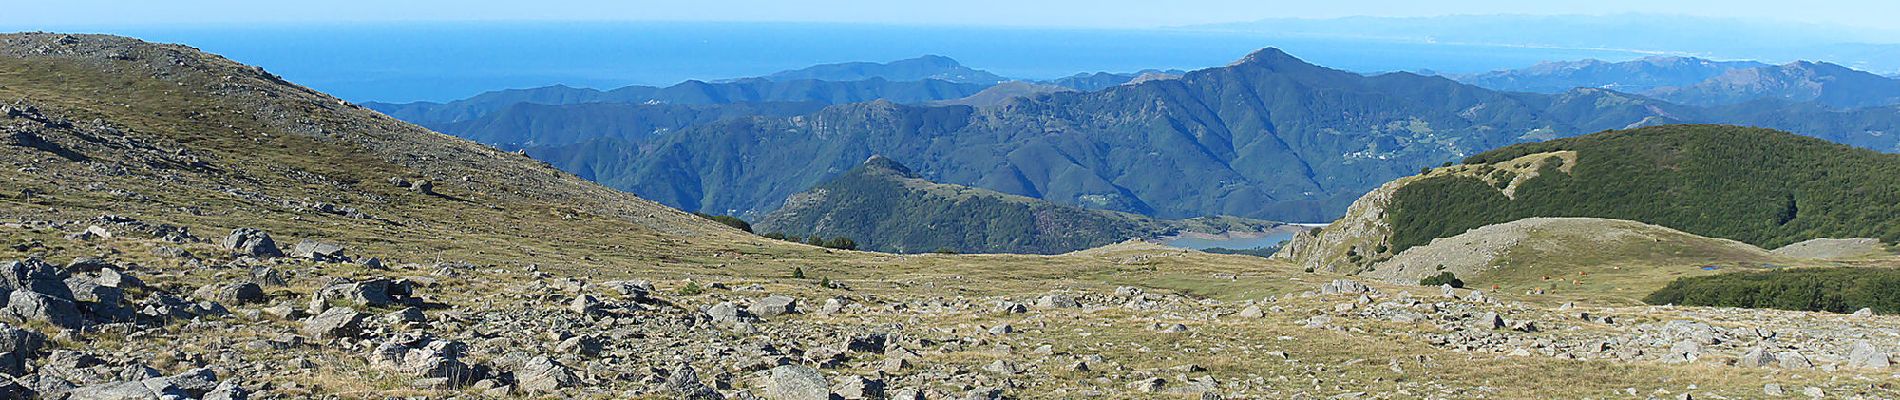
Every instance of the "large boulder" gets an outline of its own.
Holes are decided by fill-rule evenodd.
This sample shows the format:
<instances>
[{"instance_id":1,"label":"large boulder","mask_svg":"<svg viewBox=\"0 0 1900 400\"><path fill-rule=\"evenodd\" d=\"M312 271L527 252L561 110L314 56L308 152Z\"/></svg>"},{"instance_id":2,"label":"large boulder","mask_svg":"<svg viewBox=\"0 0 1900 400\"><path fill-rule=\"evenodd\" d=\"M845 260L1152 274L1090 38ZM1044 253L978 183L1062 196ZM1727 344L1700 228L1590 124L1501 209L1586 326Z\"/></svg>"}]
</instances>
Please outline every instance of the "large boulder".
<instances>
[{"instance_id":1,"label":"large boulder","mask_svg":"<svg viewBox=\"0 0 1900 400\"><path fill-rule=\"evenodd\" d=\"M317 241L310 239L305 239L294 245L290 253L291 257L325 261L340 262L348 260L344 253L344 247L333 243Z\"/></svg>"},{"instance_id":2,"label":"large boulder","mask_svg":"<svg viewBox=\"0 0 1900 400\"><path fill-rule=\"evenodd\" d=\"M333 302L339 302L374 307L378 307L397 304L419 305L420 300L413 297L413 285L406 280L392 280L385 278L375 278L357 282L333 284L316 291L308 306L308 312L319 313Z\"/></svg>"},{"instance_id":3,"label":"large boulder","mask_svg":"<svg viewBox=\"0 0 1900 400\"><path fill-rule=\"evenodd\" d=\"M263 257L280 257L284 255L276 243L269 234L254 228L239 228L234 230L221 241L222 246L240 256Z\"/></svg>"},{"instance_id":4,"label":"large boulder","mask_svg":"<svg viewBox=\"0 0 1900 400\"><path fill-rule=\"evenodd\" d=\"M769 317L797 313L796 303L796 299L788 296L780 295L771 295L754 301L751 305L748 310L752 314L759 317Z\"/></svg>"},{"instance_id":5,"label":"large boulder","mask_svg":"<svg viewBox=\"0 0 1900 400\"><path fill-rule=\"evenodd\" d=\"M717 400L725 398L712 388L704 384L698 377L696 371L689 365L683 363L672 371L662 387L663 391L673 399L688 400Z\"/></svg>"},{"instance_id":6,"label":"large boulder","mask_svg":"<svg viewBox=\"0 0 1900 400\"><path fill-rule=\"evenodd\" d=\"M8 302L4 310L4 314L25 320L45 322L57 327L69 329L79 329L87 325L87 320L78 308L76 303L69 298L63 299L40 293L25 291L13 291L8 298Z\"/></svg>"},{"instance_id":7,"label":"large boulder","mask_svg":"<svg viewBox=\"0 0 1900 400\"><path fill-rule=\"evenodd\" d=\"M0 372L13 376L25 376L27 361L37 356L46 341L45 336L37 332L17 328L0 322Z\"/></svg>"},{"instance_id":8,"label":"large boulder","mask_svg":"<svg viewBox=\"0 0 1900 400\"><path fill-rule=\"evenodd\" d=\"M234 283L217 283L206 285L195 291L192 295L199 299L219 302L227 304L238 305L263 302L268 300L262 288L257 284L249 282L238 282Z\"/></svg>"},{"instance_id":9,"label":"large boulder","mask_svg":"<svg viewBox=\"0 0 1900 400\"><path fill-rule=\"evenodd\" d=\"M1854 343L1850 349L1847 362L1849 368L1876 369L1887 369L1891 364L1888 353L1878 349L1870 342L1862 340Z\"/></svg>"},{"instance_id":10,"label":"large boulder","mask_svg":"<svg viewBox=\"0 0 1900 400\"><path fill-rule=\"evenodd\" d=\"M827 381L822 374L811 368L798 365L785 365L771 369L764 378L764 394L766 398L777 400L829 400L831 395Z\"/></svg>"},{"instance_id":11,"label":"large boulder","mask_svg":"<svg viewBox=\"0 0 1900 400\"><path fill-rule=\"evenodd\" d=\"M466 351L466 346L462 343L448 340L415 338L411 340L393 339L380 344L370 357L370 364L374 367L395 371L419 378L444 378L448 387L461 387L482 378L477 370L460 360Z\"/></svg>"},{"instance_id":12,"label":"large boulder","mask_svg":"<svg viewBox=\"0 0 1900 400\"><path fill-rule=\"evenodd\" d=\"M353 337L361 333L366 315L355 311L349 307L338 307L329 309L318 315L311 317L304 321L303 332L306 336L322 339L323 338Z\"/></svg>"},{"instance_id":13,"label":"large boulder","mask_svg":"<svg viewBox=\"0 0 1900 400\"><path fill-rule=\"evenodd\" d=\"M519 389L529 392L555 392L578 385L580 381L569 368L543 355L529 360L513 372Z\"/></svg>"},{"instance_id":14,"label":"large boulder","mask_svg":"<svg viewBox=\"0 0 1900 400\"><path fill-rule=\"evenodd\" d=\"M0 266L0 280L3 280L7 290L14 291L29 291L71 301L73 297L64 280L69 277L68 271L35 258L29 258L24 260L8 262L5 266Z\"/></svg>"}]
</instances>

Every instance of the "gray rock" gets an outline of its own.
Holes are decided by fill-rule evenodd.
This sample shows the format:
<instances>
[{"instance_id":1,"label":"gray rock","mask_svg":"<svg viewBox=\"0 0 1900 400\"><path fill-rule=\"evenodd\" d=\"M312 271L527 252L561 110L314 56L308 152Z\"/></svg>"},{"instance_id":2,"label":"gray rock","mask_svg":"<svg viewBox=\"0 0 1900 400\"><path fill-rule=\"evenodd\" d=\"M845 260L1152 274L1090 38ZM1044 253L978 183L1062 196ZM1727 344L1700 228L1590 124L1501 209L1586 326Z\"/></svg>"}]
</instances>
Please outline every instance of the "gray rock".
<instances>
[{"instance_id":1,"label":"gray rock","mask_svg":"<svg viewBox=\"0 0 1900 400\"><path fill-rule=\"evenodd\" d=\"M82 315L75 302L69 299L62 299L40 293L24 291L13 291L8 298L8 302L4 310L5 314L28 321L42 321L61 328L72 329L83 328L87 323L86 318Z\"/></svg>"},{"instance_id":2,"label":"gray rock","mask_svg":"<svg viewBox=\"0 0 1900 400\"><path fill-rule=\"evenodd\" d=\"M1506 324L1504 320L1501 316L1494 312L1487 312L1478 316L1473 323L1474 327L1481 330L1493 330L1505 328Z\"/></svg>"},{"instance_id":3,"label":"gray rock","mask_svg":"<svg viewBox=\"0 0 1900 400\"><path fill-rule=\"evenodd\" d=\"M13 376L22 376L26 374L26 368L28 360L40 351L46 340L45 336L37 332L18 328L0 322L0 372Z\"/></svg>"},{"instance_id":4,"label":"gray rock","mask_svg":"<svg viewBox=\"0 0 1900 400\"><path fill-rule=\"evenodd\" d=\"M1320 294L1360 294L1373 292L1370 288L1362 283L1352 280L1338 279L1321 285Z\"/></svg>"},{"instance_id":5,"label":"gray rock","mask_svg":"<svg viewBox=\"0 0 1900 400\"><path fill-rule=\"evenodd\" d=\"M532 358L515 371L516 380L520 389L529 392L555 392L578 385L580 381L569 368L544 356Z\"/></svg>"},{"instance_id":6,"label":"gray rock","mask_svg":"<svg viewBox=\"0 0 1900 400\"><path fill-rule=\"evenodd\" d=\"M304 321L302 332L307 336L320 339L346 337L353 337L360 334L362 330L362 323L366 316L353 310L349 307L335 307L325 311Z\"/></svg>"},{"instance_id":7,"label":"gray rock","mask_svg":"<svg viewBox=\"0 0 1900 400\"><path fill-rule=\"evenodd\" d=\"M1053 294L1040 297L1036 303L1037 307L1044 308L1079 308L1080 304L1073 296L1062 294Z\"/></svg>"},{"instance_id":8,"label":"gray rock","mask_svg":"<svg viewBox=\"0 0 1900 400\"><path fill-rule=\"evenodd\" d=\"M671 372L662 387L663 392L675 399L686 400L715 400L725 398L712 388L704 384L698 377L697 373L690 365L682 363Z\"/></svg>"},{"instance_id":9,"label":"gray rock","mask_svg":"<svg viewBox=\"0 0 1900 400\"><path fill-rule=\"evenodd\" d=\"M584 316L591 315L596 315L602 313L602 306L599 300L592 295L584 294L575 297L569 306L569 310L573 312Z\"/></svg>"},{"instance_id":10,"label":"gray rock","mask_svg":"<svg viewBox=\"0 0 1900 400\"><path fill-rule=\"evenodd\" d=\"M1779 367L1787 369L1809 369L1814 367L1811 361L1801 353L1794 351L1785 351L1777 354L1776 357L1779 362Z\"/></svg>"},{"instance_id":11,"label":"gray rock","mask_svg":"<svg viewBox=\"0 0 1900 400\"><path fill-rule=\"evenodd\" d=\"M866 378L862 376L851 375L840 378L835 385L834 393L839 397L848 400L873 400L885 398L885 383L881 380Z\"/></svg>"},{"instance_id":12,"label":"gray rock","mask_svg":"<svg viewBox=\"0 0 1900 400\"><path fill-rule=\"evenodd\" d=\"M1765 395L1779 397L1785 395L1785 391L1780 385L1773 383L1764 384L1763 391Z\"/></svg>"},{"instance_id":13,"label":"gray rock","mask_svg":"<svg viewBox=\"0 0 1900 400\"><path fill-rule=\"evenodd\" d=\"M1850 348L1846 365L1850 368L1873 369L1884 369L1889 367L1891 363L1887 353L1876 348L1869 341L1861 340L1855 342Z\"/></svg>"},{"instance_id":14,"label":"gray rock","mask_svg":"<svg viewBox=\"0 0 1900 400\"><path fill-rule=\"evenodd\" d=\"M704 312L714 323L727 324L734 324L749 321L751 316L732 302L721 302L710 307Z\"/></svg>"},{"instance_id":15,"label":"gray rock","mask_svg":"<svg viewBox=\"0 0 1900 400\"><path fill-rule=\"evenodd\" d=\"M1778 361L1775 354L1764 348L1756 347L1747 351L1738 358L1736 362L1736 366L1751 367L1765 367L1777 365Z\"/></svg>"},{"instance_id":16,"label":"gray rock","mask_svg":"<svg viewBox=\"0 0 1900 400\"><path fill-rule=\"evenodd\" d=\"M101 286L125 289L143 287L143 282L135 277L123 273L113 268L108 268L100 271L98 277L93 280L97 285Z\"/></svg>"},{"instance_id":17,"label":"gray rock","mask_svg":"<svg viewBox=\"0 0 1900 400\"><path fill-rule=\"evenodd\" d=\"M1250 305L1238 313L1237 316L1244 318L1262 318L1266 315L1263 309L1257 305Z\"/></svg>"},{"instance_id":18,"label":"gray rock","mask_svg":"<svg viewBox=\"0 0 1900 400\"><path fill-rule=\"evenodd\" d=\"M1667 353L1662 356L1661 361L1667 363L1678 363L1693 362L1700 358L1702 350L1701 344L1693 340L1682 340L1672 344Z\"/></svg>"},{"instance_id":19,"label":"gray rock","mask_svg":"<svg viewBox=\"0 0 1900 400\"><path fill-rule=\"evenodd\" d=\"M1859 317L1870 317L1874 315L1874 311L1869 308L1862 308L1852 313L1852 316Z\"/></svg>"},{"instance_id":20,"label":"gray rock","mask_svg":"<svg viewBox=\"0 0 1900 400\"><path fill-rule=\"evenodd\" d=\"M310 259L320 261L330 261L335 262L348 261L344 253L344 247L336 244L308 239L304 239L292 247L290 257Z\"/></svg>"},{"instance_id":21,"label":"gray rock","mask_svg":"<svg viewBox=\"0 0 1900 400\"><path fill-rule=\"evenodd\" d=\"M239 283L220 283L205 285L193 293L194 298L219 302L226 304L239 305L264 302L268 300L261 287L254 283L246 282Z\"/></svg>"},{"instance_id":22,"label":"gray rock","mask_svg":"<svg viewBox=\"0 0 1900 400\"><path fill-rule=\"evenodd\" d=\"M269 234L254 228L239 228L234 230L222 240L221 244L223 248L234 251L236 255L255 257L282 257L283 253Z\"/></svg>"},{"instance_id":23,"label":"gray rock","mask_svg":"<svg viewBox=\"0 0 1900 400\"><path fill-rule=\"evenodd\" d=\"M826 379L817 371L808 367L797 365L785 365L770 369L763 385L765 398L777 400L830 400L831 393Z\"/></svg>"},{"instance_id":24,"label":"gray rock","mask_svg":"<svg viewBox=\"0 0 1900 400\"><path fill-rule=\"evenodd\" d=\"M444 388L459 388L481 378L477 370L461 360L466 351L466 346L459 342L447 340L431 339L399 340L393 339L379 345L369 357L369 362L372 367L394 371L418 378L441 378L435 385Z\"/></svg>"},{"instance_id":25,"label":"gray rock","mask_svg":"<svg viewBox=\"0 0 1900 400\"><path fill-rule=\"evenodd\" d=\"M749 308L749 310L753 315L761 317L769 317L797 313L796 304L796 299L788 296L778 295L771 295L753 302Z\"/></svg>"}]
</instances>

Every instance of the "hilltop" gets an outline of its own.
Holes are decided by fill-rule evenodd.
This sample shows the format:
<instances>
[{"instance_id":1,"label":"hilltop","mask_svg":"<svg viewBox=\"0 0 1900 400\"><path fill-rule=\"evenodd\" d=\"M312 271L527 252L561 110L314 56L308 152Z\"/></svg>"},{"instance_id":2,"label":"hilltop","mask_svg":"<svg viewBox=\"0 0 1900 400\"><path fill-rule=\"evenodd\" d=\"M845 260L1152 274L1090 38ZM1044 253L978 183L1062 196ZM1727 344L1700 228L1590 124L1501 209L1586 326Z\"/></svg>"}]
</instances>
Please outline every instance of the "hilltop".
<instances>
[{"instance_id":1,"label":"hilltop","mask_svg":"<svg viewBox=\"0 0 1900 400\"><path fill-rule=\"evenodd\" d=\"M1469 157L1462 163L1391 182L1356 202L1346 218L1317 234L1299 237L1280 254L1316 266L1356 270L1436 239L1454 236L1479 227L1533 217L1591 217L1640 221L1705 236L1735 240L1768 249L1814 238L1879 238L1889 243L1900 241L1900 220L1895 219L1900 193L1900 157L1766 129L1711 125L1677 125L1604 132L1572 138L1509 146Z\"/></svg>"},{"instance_id":2,"label":"hilltop","mask_svg":"<svg viewBox=\"0 0 1900 400\"><path fill-rule=\"evenodd\" d=\"M1281 225L1273 222L1228 218L1200 218L1188 220L1160 220L1131 214L1058 205L1046 201L958 185L929 182L896 161L876 155L858 167L789 198L786 205L758 220L756 232L785 234L796 237L812 236L852 238L865 249L903 253L946 251L961 253L1011 253L1056 254L1103 246L1133 239L1148 239L1187 231L1213 233L1232 231L1261 231Z\"/></svg>"}]
</instances>

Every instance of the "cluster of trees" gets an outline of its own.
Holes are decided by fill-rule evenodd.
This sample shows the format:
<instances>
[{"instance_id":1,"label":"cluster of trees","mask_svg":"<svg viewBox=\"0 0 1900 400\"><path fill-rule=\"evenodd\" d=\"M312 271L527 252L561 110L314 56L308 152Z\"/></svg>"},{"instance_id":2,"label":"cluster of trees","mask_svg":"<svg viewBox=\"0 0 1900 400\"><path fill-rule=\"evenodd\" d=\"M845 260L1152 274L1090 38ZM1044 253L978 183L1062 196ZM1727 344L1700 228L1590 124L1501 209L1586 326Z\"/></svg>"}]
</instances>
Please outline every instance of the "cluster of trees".
<instances>
[{"instance_id":1,"label":"cluster of trees","mask_svg":"<svg viewBox=\"0 0 1900 400\"><path fill-rule=\"evenodd\" d=\"M1650 304L1760 308L1847 313L1866 307L1881 313L1900 312L1900 269L1839 267L1835 268L1807 268L1785 269L1760 272L1744 272L1681 278L1643 298Z\"/></svg>"},{"instance_id":2,"label":"cluster of trees","mask_svg":"<svg viewBox=\"0 0 1900 400\"><path fill-rule=\"evenodd\" d=\"M1454 288L1463 288L1466 284L1451 272L1447 271L1433 276L1427 277L1421 280L1419 284L1422 286L1434 286L1449 285Z\"/></svg>"},{"instance_id":3,"label":"cluster of trees","mask_svg":"<svg viewBox=\"0 0 1900 400\"><path fill-rule=\"evenodd\" d=\"M817 235L804 236L796 235L788 235L781 233L775 232L763 235L763 237L780 240L803 243L811 245L837 249L850 250L854 250L858 249L858 243L853 239L846 237L835 237L827 238Z\"/></svg>"},{"instance_id":4,"label":"cluster of trees","mask_svg":"<svg viewBox=\"0 0 1900 400\"><path fill-rule=\"evenodd\" d=\"M715 221L720 223L749 233L753 232L752 227L748 222L736 217L727 215L714 215L698 212L692 213L697 216Z\"/></svg>"},{"instance_id":5,"label":"cluster of trees","mask_svg":"<svg viewBox=\"0 0 1900 400\"><path fill-rule=\"evenodd\" d=\"M1421 180L1396 191L1388 212L1394 252L1486 225L1534 217L1591 217L1633 220L1670 227L1698 235L1733 239L1769 249L1815 237L1867 237L1900 242L1900 157L1766 129L1708 125L1674 125L1600 133L1553 141L1515 145L1472 156L1465 163L1484 164L1507 161L1524 155L1563 150L1577 151L1578 161L1569 174L1558 172L1561 162L1547 162L1537 167L1540 175L1519 185L1513 200L1479 178L1448 176Z\"/></svg>"},{"instance_id":6,"label":"cluster of trees","mask_svg":"<svg viewBox=\"0 0 1900 400\"><path fill-rule=\"evenodd\" d=\"M772 239L803 243L811 245L837 249L852 250L858 249L858 244L855 240L848 237L824 237L817 235L804 236L798 235L789 235L777 232L760 235ZM713 215L694 211L694 215L721 223L749 233L753 232L753 228L748 222L736 217L725 215Z\"/></svg>"},{"instance_id":7,"label":"cluster of trees","mask_svg":"<svg viewBox=\"0 0 1900 400\"><path fill-rule=\"evenodd\" d=\"M1219 247L1214 247L1201 250L1208 253L1223 254L1249 255L1260 257L1270 257L1284 246L1281 244L1277 244L1258 248L1246 249L1238 249Z\"/></svg>"}]
</instances>

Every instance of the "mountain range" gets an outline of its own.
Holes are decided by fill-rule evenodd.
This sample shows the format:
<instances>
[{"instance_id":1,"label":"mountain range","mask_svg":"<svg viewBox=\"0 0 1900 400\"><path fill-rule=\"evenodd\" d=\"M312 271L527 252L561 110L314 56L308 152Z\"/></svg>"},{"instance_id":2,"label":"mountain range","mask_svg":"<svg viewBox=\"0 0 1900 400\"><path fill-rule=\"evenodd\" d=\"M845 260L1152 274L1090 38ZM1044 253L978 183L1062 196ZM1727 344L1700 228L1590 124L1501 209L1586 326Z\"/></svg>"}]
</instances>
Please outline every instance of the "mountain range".
<instances>
[{"instance_id":1,"label":"mountain range","mask_svg":"<svg viewBox=\"0 0 1900 400\"><path fill-rule=\"evenodd\" d=\"M1494 71L1486 73L1447 75L1459 81L1496 90L1547 93L1557 93L1581 87L1609 89L1627 93L1642 93L1656 88L1693 85L1734 70L1764 67L1769 65L1751 61L1716 61L1691 57L1657 56L1622 62L1609 62L1592 59L1573 61L1547 62L1521 69Z\"/></svg>"},{"instance_id":2,"label":"mountain range","mask_svg":"<svg viewBox=\"0 0 1900 400\"><path fill-rule=\"evenodd\" d=\"M875 153L902 161L928 180L983 188L1065 204L1169 218L1223 215L1286 221L1326 221L1338 216L1353 199L1389 179L1505 145L1629 127L1688 122L1722 122L1790 129L1839 142L1888 151L1900 150L1900 139L1888 134L1899 115L1891 108L1837 109L1771 99L1718 107L1687 106L1604 89L1577 89L1555 94L1500 92L1436 77L1397 73L1368 76L1313 65L1269 48L1228 66L1189 72L1177 78L1148 80L1090 92L1044 93L983 107L907 105L886 101L835 105L811 114L787 117L747 116L687 127L643 141L604 138L582 143L527 148L528 154L583 176L680 208L757 218L780 206L785 198L848 170Z\"/></svg>"}]
</instances>

